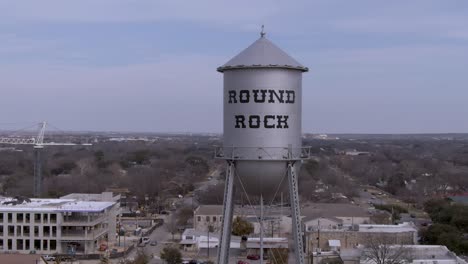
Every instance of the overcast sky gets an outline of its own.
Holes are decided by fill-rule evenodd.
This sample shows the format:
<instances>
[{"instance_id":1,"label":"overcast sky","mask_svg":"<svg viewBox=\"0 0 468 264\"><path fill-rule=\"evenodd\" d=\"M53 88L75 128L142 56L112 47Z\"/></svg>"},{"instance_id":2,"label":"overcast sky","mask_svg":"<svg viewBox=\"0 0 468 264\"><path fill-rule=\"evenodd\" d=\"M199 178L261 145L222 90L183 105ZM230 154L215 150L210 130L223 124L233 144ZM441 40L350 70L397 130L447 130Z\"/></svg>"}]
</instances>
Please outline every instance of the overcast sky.
<instances>
[{"instance_id":1,"label":"overcast sky","mask_svg":"<svg viewBox=\"0 0 468 264\"><path fill-rule=\"evenodd\" d=\"M184 132L222 132L222 75L215 70L258 38L261 24L265 24L268 38L310 69L303 77L303 131L313 133L405 133L468 132L468 0L377 0L231 1L78 0L74 1L0 0L0 124L33 122L45 120L64 130Z\"/></svg>"}]
</instances>

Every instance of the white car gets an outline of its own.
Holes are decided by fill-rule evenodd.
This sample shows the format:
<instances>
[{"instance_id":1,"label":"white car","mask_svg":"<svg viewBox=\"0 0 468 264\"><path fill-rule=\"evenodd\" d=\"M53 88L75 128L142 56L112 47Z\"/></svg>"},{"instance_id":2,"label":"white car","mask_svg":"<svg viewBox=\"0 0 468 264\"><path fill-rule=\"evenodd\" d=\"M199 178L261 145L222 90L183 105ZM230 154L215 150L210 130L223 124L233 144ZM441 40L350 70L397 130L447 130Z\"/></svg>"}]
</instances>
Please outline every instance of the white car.
<instances>
[{"instance_id":1,"label":"white car","mask_svg":"<svg viewBox=\"0 0 468 264\"><path fill-rule=\"evenodd\" d=\"M54 256L50 255L44 255L43 258L47 261L55 261L56 259Z\"/></svg>"}]
</instances>

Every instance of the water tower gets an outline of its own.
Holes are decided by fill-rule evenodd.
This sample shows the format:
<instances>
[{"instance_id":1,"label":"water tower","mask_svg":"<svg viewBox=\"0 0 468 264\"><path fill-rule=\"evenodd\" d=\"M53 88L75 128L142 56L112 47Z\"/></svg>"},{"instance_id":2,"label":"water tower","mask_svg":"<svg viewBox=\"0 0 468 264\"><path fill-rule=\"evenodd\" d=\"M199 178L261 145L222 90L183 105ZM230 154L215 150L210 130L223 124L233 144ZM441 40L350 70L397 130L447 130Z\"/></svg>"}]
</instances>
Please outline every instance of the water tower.
<instances>
[{"instance_id":1,"label":"water tower","mask_svg":"<svg viewBox=\"0 0 468 264\"><path fill-rule=\"evenodd\" d=\"M307 72L308 68L302 65L267 39L262 29L261 37L239 54L216 70L224 74L224 127L223 146L217 149L216 158L227 160L227 166L223 210L222 226L218 256L218 264L227 264L229 256L230 238L233 213L233 202L234 184L248 195L258 195L264 199L273 198L284 185L289 185L289 189L293 221L296 263L304 263L297 178L301 161L309 157L309 149L302 147L301 127L302 117L302 73Z\"/></svg>"}]
</instances>

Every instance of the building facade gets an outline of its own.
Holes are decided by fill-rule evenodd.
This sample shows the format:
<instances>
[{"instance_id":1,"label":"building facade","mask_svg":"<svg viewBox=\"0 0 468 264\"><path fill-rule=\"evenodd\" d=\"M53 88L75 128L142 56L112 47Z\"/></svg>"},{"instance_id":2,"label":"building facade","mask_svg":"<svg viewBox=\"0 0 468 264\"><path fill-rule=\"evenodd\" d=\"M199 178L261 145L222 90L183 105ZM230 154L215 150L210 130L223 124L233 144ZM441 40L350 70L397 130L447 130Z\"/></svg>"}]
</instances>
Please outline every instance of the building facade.
<instances>
[{"instance_id":1,"label":"building facade","mask_svg":"<svg viewBox=\"0 0 468 264\"><path fill-rule=\"evenodd\" d=\"M308 241L309 250L314 253L318 249L327 251L332 250L336 250L356 248L360 245L365 245L374 241L378 243L385 242L385 244L406 245L413 245L417 244L417 230L413 223L404 223L396 225L374 225L366 224L362 225L346 226L334 229L312 229L306 230L306 241Z\"/></svg>"},{"instance_id":2,"label":"building facade","mask_svg":"<svg viewBox=\"0 0 468 264\"><path fill-rule=\"evenodd\" d=\"M26 254L34 252L40 254L85 254L94 253L100 244L115 236L115 227L112 223L115 219L116 202L107 201L81 201L77 199L17 199L2 197L0 201L0 252L14 252Z\"/></svg>"}]
</instances>

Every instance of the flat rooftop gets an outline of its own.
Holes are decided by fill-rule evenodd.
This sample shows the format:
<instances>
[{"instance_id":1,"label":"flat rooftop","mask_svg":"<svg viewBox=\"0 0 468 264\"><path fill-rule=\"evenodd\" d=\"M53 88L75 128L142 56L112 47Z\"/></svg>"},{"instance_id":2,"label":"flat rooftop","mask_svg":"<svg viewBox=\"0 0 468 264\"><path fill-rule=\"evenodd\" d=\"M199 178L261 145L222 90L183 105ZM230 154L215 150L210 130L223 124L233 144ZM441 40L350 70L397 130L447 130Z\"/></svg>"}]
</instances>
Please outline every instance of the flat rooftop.
<instances>
[{"instance_id":1,"label":"flat rooftop","mask_svg":"<svg viewBox=\"0 0 468 264\"><path fill-rule=\"evenodd\" d=\"M397 225L387 225L367 224L360 224L359 227L359 232L369 232L388 233L409 232L417 232L417 230L414 224L410 222L405 222Z\"/></svg>"},{"instance_id":2,"label":"flat rooftop","mask_svg":"<svg viewBox=\"0 0 468 264\"><path fill-rule=\"evenodd\" d=\"M112 206L116 203L114 202L83 201L73 199L43 199L39 198L29 199L19 199L8 197L0 197L0 212L100 212Z\"/></svg>"}]
</instances>

